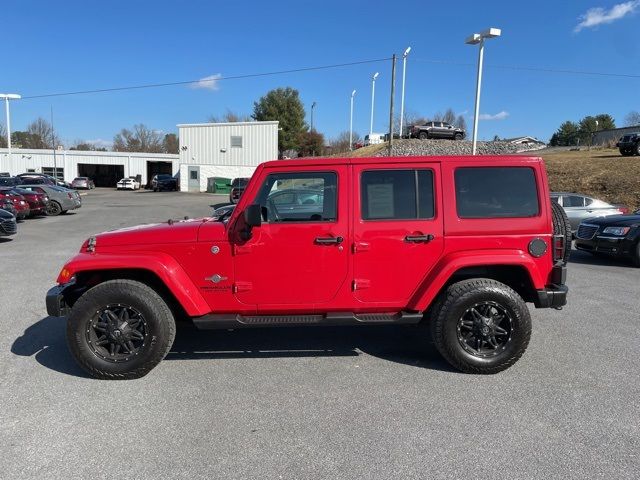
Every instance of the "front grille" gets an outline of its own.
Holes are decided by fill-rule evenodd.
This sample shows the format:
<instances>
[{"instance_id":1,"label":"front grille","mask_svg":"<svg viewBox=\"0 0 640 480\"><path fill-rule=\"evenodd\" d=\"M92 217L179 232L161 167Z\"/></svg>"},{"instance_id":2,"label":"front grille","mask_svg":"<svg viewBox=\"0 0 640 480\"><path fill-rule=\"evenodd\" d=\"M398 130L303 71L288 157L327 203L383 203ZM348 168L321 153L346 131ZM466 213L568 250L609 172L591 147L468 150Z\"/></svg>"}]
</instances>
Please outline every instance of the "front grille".
<instances>
[{"instance_id":1,"label":"front grille","mask_svg":"<svg viewBox=\"0 0 640 480\"><path fill-rule=\"evenodd\" d=\"M0 229L3 233L5 235L11 235L16 233L17 231L17 225L15 219L8 219L0 221Z\"/></svg>"},{"instance_id":2,"label":"front grille","mask_svg":"<svg viewBox=\"0 0 640 480\"><path fill-rule=\"evenodd\" d=\"M580 224L580 225L576 233L576 237L580 239L591 240L595 235L599 228L597 225L585 224Z\"/></svg>"}]
</instances>

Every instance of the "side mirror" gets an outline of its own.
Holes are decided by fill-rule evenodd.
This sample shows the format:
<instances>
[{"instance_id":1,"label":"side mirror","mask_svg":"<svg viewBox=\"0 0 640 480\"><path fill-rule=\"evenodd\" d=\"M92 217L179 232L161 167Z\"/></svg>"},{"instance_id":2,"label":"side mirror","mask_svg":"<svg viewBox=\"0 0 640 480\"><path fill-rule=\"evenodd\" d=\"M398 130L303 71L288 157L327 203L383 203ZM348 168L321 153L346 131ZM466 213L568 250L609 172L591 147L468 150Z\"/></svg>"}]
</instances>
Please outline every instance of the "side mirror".
<instances>
[{"instance_id":1,"label":"side mirror","mask_svg":"<svg viewBox=\"0 0 640 480\"><path fill-rule=\"evenodd\" d=\"M260 226L262 222L262 215L261 206L258 204L250 204L244 212L244 219L247 226L251 228Z\"/></svg>"}]
</instances>

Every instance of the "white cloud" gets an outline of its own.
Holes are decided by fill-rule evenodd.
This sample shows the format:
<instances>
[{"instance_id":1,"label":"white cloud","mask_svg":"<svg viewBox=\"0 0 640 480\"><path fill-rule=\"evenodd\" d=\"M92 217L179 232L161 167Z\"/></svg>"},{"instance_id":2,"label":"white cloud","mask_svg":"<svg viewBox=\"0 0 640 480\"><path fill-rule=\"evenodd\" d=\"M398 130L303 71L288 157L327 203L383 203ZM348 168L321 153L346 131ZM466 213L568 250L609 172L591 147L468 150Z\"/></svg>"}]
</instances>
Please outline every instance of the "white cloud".
<instances>
[{"instance_id":1,"label":"white cloud","mask_svg":"<svg viewBox=\"0 0 640 480\"><path fill-rule=\"evenodd\" d=\"M510 114L506 111L502 111L498 113L493 115L491 114L480 114L479 116L479 120L502 120L506 119L509 115Z\"/></svg>"},{"instance_id":2,"label":"white cloud","mask_svg":"<svg viewBox=\"0 0 640 480\"><path fill-rule=\"evenodd\" d=\"M604 24L609 24L626 16L634 13L640 6L640 0L633 0L621 3L615 5L608 10L604 8L600 7L591 8L584 14L579 17L579 24L574 28L574 32L578 32L585 28L592 28Z\"/></svg>"},{"instance_id":3,"label":"white cloud","mask_svg":"<svg viewBox=\"0 0 640 480\"><path fill-rule=\"evenodd\" d=\"M205 89L214 91L219 89L218 80L222 78L222 74L219 73L204 77L190 85L192 89Z\"/></svg>"},{"instance_id":4,"label":"white cloud","mask_svg":"<svg viewBox=\"0 0 640 480\"><path fill-rule=\"evenodd\" d=\"M97 146L98 147L110 148L112 145L112 141L106 140L99 138L95 139L86 140L84 143L92 144Z\"/></svg>"}]
</instances>

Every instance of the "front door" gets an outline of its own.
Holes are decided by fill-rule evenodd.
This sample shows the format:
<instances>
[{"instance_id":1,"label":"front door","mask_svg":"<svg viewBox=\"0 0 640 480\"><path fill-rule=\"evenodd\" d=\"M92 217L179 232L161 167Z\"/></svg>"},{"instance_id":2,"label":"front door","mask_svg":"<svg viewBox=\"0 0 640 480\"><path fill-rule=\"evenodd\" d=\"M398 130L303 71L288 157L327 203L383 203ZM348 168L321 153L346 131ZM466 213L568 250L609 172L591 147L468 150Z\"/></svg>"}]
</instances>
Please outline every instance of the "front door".
<instances>
[{"instance_id":1,"label":"front door","mask_svg":"<svg viewBox=\"0 0 640 480\"><path fill-rule=\"evenodd\" d=\"M316 307L332 300L348 277L349 231L347 189L339 186L348 184L348 166L331 166L324 169L309 167L298 169L293 173L275 171L267 175L255 198L249 203L261 205L263 213L263 224L252 229L252 237L246 244L236 246L234 259L236 283L234 289L237 300L245 304L255 306L258 312L266 313L285 308L290 311L295 308L302 312L312 312Z\"/></svg>"},{"instance_id":2,"label":"front door","mask_svg":"<svg viewBox=\"0 0 640 480\"><path fill-rule=\"evenodd\" d=\"M188 192L200 192L200 167L196 166L188 166Z\"/></svg>"},{"instance_id":3,"label":"front door","mask_svg":"<svg viewBox=\"0 0 640 480\"><path fill-rule=\"evenodd\" d=\"M402 308L406 306L411 296L438 260L444 248L442 204L439 200L440 173L438 164L420 164L399 164L392 169L387 166L355 166L353 174L353 189L355 196L353 258L354 265L353 294L356 300L367 306Z\"/></svg>"}]
</instances>

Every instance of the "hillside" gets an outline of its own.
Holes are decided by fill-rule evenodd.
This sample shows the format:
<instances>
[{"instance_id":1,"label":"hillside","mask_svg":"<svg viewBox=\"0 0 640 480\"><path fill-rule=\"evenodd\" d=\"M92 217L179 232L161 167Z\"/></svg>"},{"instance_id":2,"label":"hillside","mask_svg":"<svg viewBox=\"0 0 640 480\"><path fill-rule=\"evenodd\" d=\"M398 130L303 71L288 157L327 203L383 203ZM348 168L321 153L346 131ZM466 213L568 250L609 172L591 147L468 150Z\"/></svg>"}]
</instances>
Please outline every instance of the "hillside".
<instances>
[{"instance_id":1,"label":"hillside","mask_svg":"<svg viewBox=\"0 0 640 480\"><path fill-rule=\"evenodd\" d=\"M622 157L616 149L606 149L573 151L550 149L522 152L522 154L541 156L545 161L552 191L566 191L583 193L613 203L620 203L634 209L640 208L640 157ZM470 141L432 140L395 140L393 155L451 155L470 154ZM503 142L478 142L478 150L480 154L503 154L514 153L514 147ZM342 156L386 156L388 145L385 143L362 148Z\"/></svg>"},{"instance_id":2,"label":"hillside","mask_svg":"<svg viewBox=\"0 0 640 480\"><path fill-rule=\"evenodd\" d=\"M579 192L613 203L622 203L634 209L640 208L640 157L622 157L617 150L613 149L606 150L578 151L542 151L532 153L542 156L545 161L551 189L555 191L564 191Z\"/></svg>"}]
</instances>

